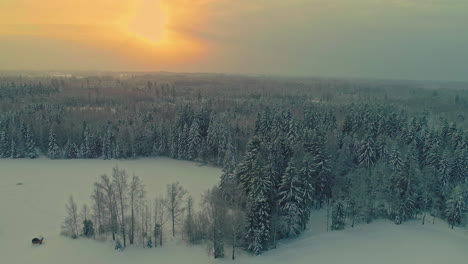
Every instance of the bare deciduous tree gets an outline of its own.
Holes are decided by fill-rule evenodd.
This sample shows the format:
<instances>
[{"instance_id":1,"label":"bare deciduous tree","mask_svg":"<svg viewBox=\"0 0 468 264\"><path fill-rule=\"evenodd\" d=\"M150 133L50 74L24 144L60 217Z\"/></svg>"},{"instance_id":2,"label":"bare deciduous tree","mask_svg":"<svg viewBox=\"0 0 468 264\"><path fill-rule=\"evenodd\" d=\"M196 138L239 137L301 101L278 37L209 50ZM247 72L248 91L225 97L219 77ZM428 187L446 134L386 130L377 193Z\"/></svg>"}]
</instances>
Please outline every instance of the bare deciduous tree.
<instances>
[{"instance_id":1,"label":"bare deciduous tree","mask_svg":"<svg viewBox=\"0 0 468 264\"><path fill-rule=\"evenodd\" d=\"M222 197L218 187L216 186L209 190L205 193L203 197L203 204L205 212L208 217L210 230L211 235L208 235L209 239L213 241L213 255L215 259L224 257L224 239L226 208L226 204Z\"/></svg>"},{"instance_id":2,"label":"bare deciduous tree","mask_svg":"<svg viewBox=\"0 0 468 264\"><path fill-rule=\"evenodd\" d=\"M228 217L226 220L226 224L228 227L226 236L230 238L232 245L232 260L234 260L235 259L235 255L236 247L240 244L239 241L242 235L242 230L244 230L245 222L245 216L243 212L238 208L231 208L228 212Z\"/></svg>"},{"instance_id":3,"label":"bare deciduous tree","mask_svg":"<svg viewBox=\"0 0 468 264\"><path fill-rule=\"evenodd\" d=\"M117 231L117 208L116 197L113 185L109 178L106 174L102 174L104 175L101 175L101 181L98 185L103 191L105 198L105 204L109 212L108 221L109 219L109 224L111 229L112 235L113 240L115 241L115 235Z\"/></svg>"},{"instance_id":4,"label":"bare deciduous tree","mask_svg":"<svg viewBox=\"0 0 468 264\"><path fill-rule=\"evenodd\" d=\"M123 239L123 247L126 248L126 229L125 218L126 204L128 184L128 173L124 170L120 170L116 165L113 169L113 183L115 190L116 199L117 199L119 203L120 215L121 230Z\"/></svg>"},{"instance_id":5,"label":"bare deciduous tree","mask_svg":"<svg viewBox=\"0 0 468 264\"><path fill-rule=\"evenodd\" d=\"M69 235L73 238L77 238L79 233L79 220L78 207L73 198L74 197L70 195L68 203L67 202L66 207L67 215L64 222L62 226L62 233L68 235Z\"/></svg>"},{"instance_id":6,"label":"bare deciduous tree","mask_svg":"<svg viewBox=\"0 0 468 264\"><path fill-rule=\"evenodd\" d=\"M100 184L95 182L94 186L93 195L92 193L91 198L93 202L93 212L95 227L95 235L98 234L98 235L103 233L104 231L103 223L103 219L105 215L104 194Z\"/></svg>"},{"instance_id":7,"label":"bare deciduous tree","mask_svg":"<svg viewBox=\"0 0 468 264\"><path fill-rule=\"evenodd\" d=\"M131 245L132 244L134 243L135 229L135 210L138 203L143 199L145 195L144 186L141 181L139 177L135 175L133 175L130 185L129 193L130 203L131 216L130 233L129 241Z\"/></svg>"},{"instance_id":8,"label":"bare deciduous tree","mask_svg":"<svg viewBox=\"0 0 468 264\"><path fill-rule=\"evenodd\" d=\"M155 199L154 206L154 228L153 232L155 243L155 248L159 237L159 245L162 246L163 242L163 231L164 225L166 221L165 212L166 202L167 201L162 198L157 198L159 199Z\"/></svg>"},{"instance_id":9,"label":"bare deciduous tree","mask_svg":"<svg viewBox=\"0 0 468 264\"><path fill-rule=\"evenodd\" d=\"M176 183L168 184L167 187L167 197L166 206L169 212L170 218L171 216L172 226L172 233L174 237L175 235L175 224L178 219L182 213L183 213L185 208L182 205L183 198L184 196L187 192L179 183L180 182L174 182Z\"/></svg>"}]
</instances>

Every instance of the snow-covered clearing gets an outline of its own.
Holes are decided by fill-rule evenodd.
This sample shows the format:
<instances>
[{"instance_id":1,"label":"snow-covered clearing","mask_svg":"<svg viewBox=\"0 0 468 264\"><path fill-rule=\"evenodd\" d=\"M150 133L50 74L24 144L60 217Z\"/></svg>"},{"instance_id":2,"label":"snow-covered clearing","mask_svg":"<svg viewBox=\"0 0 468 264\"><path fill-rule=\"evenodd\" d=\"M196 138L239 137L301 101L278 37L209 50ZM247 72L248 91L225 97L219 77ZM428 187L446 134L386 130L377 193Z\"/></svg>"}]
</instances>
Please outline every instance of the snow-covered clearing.
<instances>
[{"instance_id":1,"label":"snow-covered clearing","mask_svg":"<svg viewBox=\"0 0 468 264\"><path fill-rule=\"evenodd\" d=\"M123 252L114 251L110 242L100 242L84 239L73 240L59 235L61 223L65 214L65 204L70 194L74 196L78 204L88 203L92 188L92 184L98 176L104 173L110 174L112 167L116 165L140 176L146 185L147 194L150 198L164 194L166 184L178 180L198 202L203 191L217 183L221 173L219 169L188 162L162 158L119 161L87 160L63 160L55 161L43 159L31 160L0 160L0 263L33 263L37 264L74 263L115 263L231 263L229 250L225 260L214 260L207 254L204 246L187 246L179 240L170 241L162 248L151 249L129 248ZM429 217L425 226L416 221L397 226L388 221L377 221L369 225L358 225L354 229L348 228L343 231L325 232L325 216L323 212L313 212L310 228L298 238L279 242L277 250L270 251L259 257L252 257L245 253L238 255L236 263L391 263L465 263L468 258L468 231L457 228L451 231L445 223L437 219L434 225ZM31 246L31 238L42 234L45 238L45 244L40 246Z\"/></svg>"}]
</instances>

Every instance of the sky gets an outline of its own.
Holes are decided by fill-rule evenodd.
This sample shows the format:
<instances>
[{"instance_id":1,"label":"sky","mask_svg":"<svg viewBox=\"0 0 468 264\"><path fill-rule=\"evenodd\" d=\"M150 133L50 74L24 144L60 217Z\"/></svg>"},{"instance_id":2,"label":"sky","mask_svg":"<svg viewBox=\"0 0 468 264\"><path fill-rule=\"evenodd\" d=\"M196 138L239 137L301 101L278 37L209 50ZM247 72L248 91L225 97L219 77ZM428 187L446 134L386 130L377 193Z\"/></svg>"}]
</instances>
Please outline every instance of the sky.
<instances>
[{"instance_id":1,"label":"sky","mask_svg":"<svg viewBox=\"0 0 468 264\"><path fill-rule=\"evenodd\" d=\"M208 0L0 0L0 70L57 70L142 71L213 72L297 76L313 76L392 79L468 81L468 0Z\"/></svg>"}]
</instances>

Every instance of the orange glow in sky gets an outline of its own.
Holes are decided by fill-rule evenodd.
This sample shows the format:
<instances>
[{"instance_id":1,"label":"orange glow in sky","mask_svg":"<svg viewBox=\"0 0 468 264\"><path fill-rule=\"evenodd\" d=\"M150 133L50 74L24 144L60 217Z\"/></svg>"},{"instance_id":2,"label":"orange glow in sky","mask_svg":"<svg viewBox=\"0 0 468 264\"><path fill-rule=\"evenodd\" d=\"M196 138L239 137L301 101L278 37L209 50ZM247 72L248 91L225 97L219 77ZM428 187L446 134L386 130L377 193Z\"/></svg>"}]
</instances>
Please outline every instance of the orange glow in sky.
<instances>
[{"instance_id":1,"label":"orange glow in sky","mask_svg":"<svg viewBox=\"0 0 468 264\"><path fill-rule=\"evenodd\" d=\"M80 70L214 72L260 74L407 79L468 80L466 73L468 66L468 37L466 33L468 0L208 0L0 0L0 70L60 70L67 71Z\"/></svg>"},{"instance_id":2,"label":"orange glow in sky","mask_svg":"<svg viewBox=\"0 0 468 264\"><path fill-rule=\"evenodd\" d=\"M0 34L14 36L33 36L80 42L109 51L132 60L136 60L143 65L173 64L189 60L198 56L203 52L203 45L202 41L184 33L178 25L185 25L194 23L201 18L197 5L207 1L205 0L95 0L68 0L64 1L48 0L0 0Z\"/></svg>"}]
</instances>

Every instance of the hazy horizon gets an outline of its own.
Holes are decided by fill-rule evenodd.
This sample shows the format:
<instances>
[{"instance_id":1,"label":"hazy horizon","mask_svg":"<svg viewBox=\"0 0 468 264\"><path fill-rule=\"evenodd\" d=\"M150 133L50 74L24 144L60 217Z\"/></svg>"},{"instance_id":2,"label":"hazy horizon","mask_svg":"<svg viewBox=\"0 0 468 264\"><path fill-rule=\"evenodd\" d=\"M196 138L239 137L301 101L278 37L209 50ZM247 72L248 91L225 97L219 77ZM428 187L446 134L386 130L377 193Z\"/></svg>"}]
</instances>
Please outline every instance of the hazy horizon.
<instances>
[{"instance_id":1,"label":"hazy horizon","mask_svg":"<svg viewBox=\"0 0 468 264\"><path fill-rule=\"evenodd\" d=\"M294 0L286 2L278 0L231 1L223 0L134 0L110 1L72 0L64 2L24 0L20 1L2 0L0 7L0 71L70 71L153 72L157 71L278 76L398 80L468 81L468 63L468 34L464 28L468 23L468 2L461 0L416 0L411 2L396 0Z\"/></svg>"}]
</instances>

